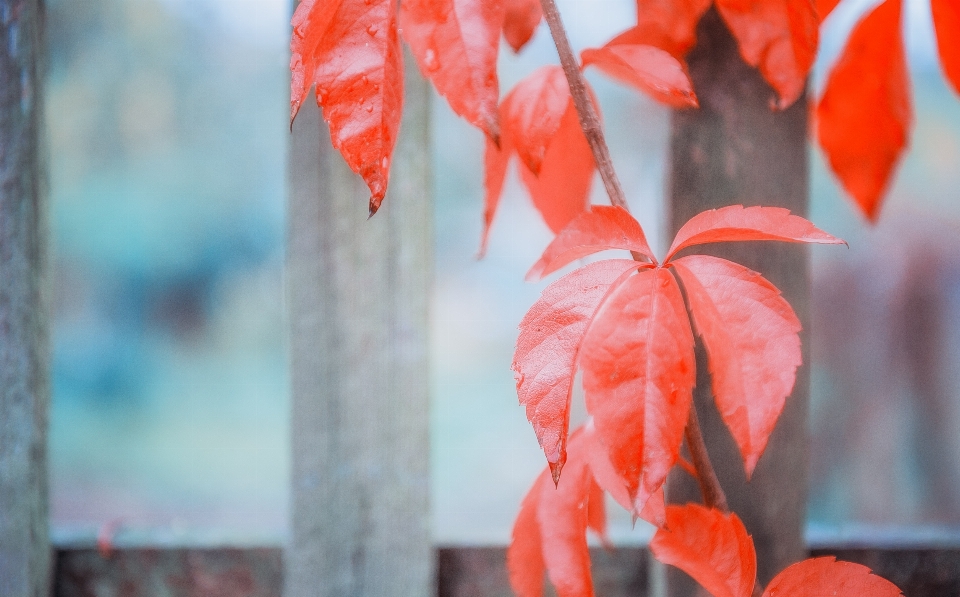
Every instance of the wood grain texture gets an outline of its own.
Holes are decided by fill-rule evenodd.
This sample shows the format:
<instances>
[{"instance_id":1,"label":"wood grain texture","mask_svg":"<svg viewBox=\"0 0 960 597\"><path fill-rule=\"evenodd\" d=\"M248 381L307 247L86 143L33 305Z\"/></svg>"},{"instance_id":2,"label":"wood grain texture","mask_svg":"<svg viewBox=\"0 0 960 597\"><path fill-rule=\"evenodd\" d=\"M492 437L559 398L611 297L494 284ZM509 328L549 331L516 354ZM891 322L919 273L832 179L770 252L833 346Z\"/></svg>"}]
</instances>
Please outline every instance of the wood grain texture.
<instances>
[{"instance_id":1,"label":"wood grain texture","mask_svg":"<svg viewBox=\"0 0 960 597\"><path fill-rule=\"evenodd\" d=\"M42 152L43 64L44 44L42 35L43 5L39 0L0 0L0 595L7 597L46 597L49 589L50 565L47 512L46 428L49 397L45 275L47 260L45 165Z\"/></svg>"},{"instance_id":2,"label":"wood grain texture","mask_svg":"<svg viewBox=\"0 0 960 597\"><path fill-rule=\"evenodd\" d=\"M428 306L433 265L431 181L429 166L429 90L408 55L404 115L388 193L380 212L367 220L367 189L334 149L312 103L304 107L294 124L290 160L288 267L292 395L292 540L286 555L285 594L290 597L413 596L433 595L435 579L428 506L429 445L428 434Z\"/></svg>"},{"instance_id":3,"label":"wood grain texture","mask_svg":"<svg viewBox=\"0 0 960 597\"><path fill-rule=\"evenodd\" d=\"M735 42L714 9L709 10L698 27L698 44L687 58L701 108L674 112L671 148L671 225L673 232L698 212L731 204L781 206L795 214L806 216L808 199L807 112L805 96L784 112L770 110L776 96L757 71L742 62ZM806 364L798 370L796 384L749 485L745 481L742 459L713 402L705 354L698 346L696 403L710 455L731 507L742 518L758 549L758 576L764 584L785 566L804 557L803 530L807 489L809 370ZM727 258L760 272L782 291L805 327L801 335L804 364L809 361L808 337L810 289L808 249L795 244L754 242L707 245L700 252ZM672 476L668 485L671 502L699 501L699 489L684 472ZM693 588L681 573L671 573L671 595L689 595Z\"/></svg>"}]
</instances>

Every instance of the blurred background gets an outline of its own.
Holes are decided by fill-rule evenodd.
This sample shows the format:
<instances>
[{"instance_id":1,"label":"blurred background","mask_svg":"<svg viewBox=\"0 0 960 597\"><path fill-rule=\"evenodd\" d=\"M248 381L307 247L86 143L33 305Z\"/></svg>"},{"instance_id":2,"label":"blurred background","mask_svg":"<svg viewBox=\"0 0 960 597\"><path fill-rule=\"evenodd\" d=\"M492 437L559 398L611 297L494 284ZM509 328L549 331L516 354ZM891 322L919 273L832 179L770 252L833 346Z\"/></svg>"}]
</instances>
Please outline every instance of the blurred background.
<instances>
[{"instance_id":1,"label":"blurred background","mask_svg":"<svg viewBox=\"0 0 960 597\"><path fill-rule=\"evenodd\" d=\"M127 541L280 542L288 532L288 389L283 296L284 212L288 101L288 0L48 0L49 80L47 95L54 256L53 393L50 436L52 523L56 541L90 538L103 528L116 529ZM850 249L814 248L813 378L810 534L912 527L934 534L960 528L960 302L960 100L942 81L926 2L907 0L907 26L916 118L911 151L902 164L877 226L870 227L853 211L814 150L810 155L813 222L850 242ZM511 173L484 261L476 261L482 210L482 136L436 100L434 107L436 268L432 320L432 500L434 537L438 543L504 544L523 494L543 465L542 453L516 399L511 363L517 324L545 284L525 284L522 277L551 237ZM656 251L666 247L663 229L669 111L591 72L603 111L617 171ZM559 3L576 49L601 44L634 18L633 0L564 0ZM824 51L812 84L816 90L856 17L876 1L845 0L825 25ZM502 45L502 92L539 65L556 60L544 26L519 58ZM620 543L643 542L651 531L623 516L614 519L613 538ZM607 202L597 181L593 201Z\"/></svg>"}]
</instances>

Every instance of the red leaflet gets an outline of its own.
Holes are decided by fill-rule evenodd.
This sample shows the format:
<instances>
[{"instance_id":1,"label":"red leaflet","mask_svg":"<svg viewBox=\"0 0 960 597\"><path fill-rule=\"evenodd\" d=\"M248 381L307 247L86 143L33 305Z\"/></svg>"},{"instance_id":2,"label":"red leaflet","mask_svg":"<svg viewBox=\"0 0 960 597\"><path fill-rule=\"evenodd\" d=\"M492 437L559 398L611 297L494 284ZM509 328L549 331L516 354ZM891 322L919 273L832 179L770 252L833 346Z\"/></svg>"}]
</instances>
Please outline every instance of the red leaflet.
<instances>
[{"instance_id":1,"label":"red leaflet","mask_svg":"<svg viewBox=\"0 0 960 597\"><path fill-rule=\"evenodd\" d=\"M597 434L607 448L610 462L628 490L636 511L642 509L646 501L662 484L677 459L690 406L695 367L692 334L681 294L674 278L667 270L657 268L643 270L623 282L612 292L584 338L581 356L587 410L593 416Z\"/></svg>"},{"instance_id":2,"label":"red leaflet","mask_svg":"<svg viewBox=\"0 0 960 597\"><path fill-rule=\"evenodd\" d=\"M513 138L513 146L524 165L534 174L539 174L546 152L558 130L564 115L572 102L567 82L561 66L546 66L540 68L516 85L504 99L501 106L502 125Z\"/></svg>"},{"instance_id":3,"label":"red leaflet","mask_svg":"<svg viewBox=\"0 0 960 597\"><path fill-rule=\"evenodd\" d=\"M817 109L817 124L819 141L835 174L866 216L873 221L878 215L880 203L893 171L907 143L909 130L912 126L912 111L908 91L909 87L901 29L901 0L885 0L856 26L839 61L829 76L825 90Z\"/></svg>"},{"instance_id":4,"label":"red leaflet","mask_svg":"<svg viewBox=\"0 0 960 597\"><path fill-rule=\"evenodd\" d=\"M591 419L584 428L584 436L589 464L595 480L602 489L607 492L625 509L634 515L658 527L662 527L666 522L664 493L662 487L649 498L640 512L636 511L630 499L629 492L626 485L615 470L609 460L606 449L597 436Z\"/></svg>"},{"instance_id":5,"label":"red leaflet","mask_svg":"<svg viewBox=\"0 0 960 597\"><path fill-rule=\"evenodd\" d=\"M504 9L502 3L486 0L404 0L401 5L400 26L424 76L431 80L440 95L446 97L453 111L466 119L495 140L499 137L498 109L499 92L496 66L501 26L504 18Z\"/></svg>"},{"instance_id":6,"label":"red leaflet","mask_svg":"<svg viewBox=\"0 0 960 597\"><path fill-rule=\"evenodd\" d=\"M559 232L576 216L586 210L589 204L589 193L595 170L595 164L592 152L580 126L576 108L571 100L552 139L542 162L539 174L535 174L521 164L520 169L521 178L528 190L534 205L552 231Z\"/></svg>"},{"instance_id":7,"label":"red leaflet","mask_svg":"<svg viewBox=\"0 0 960 597\"><path fill-rule=\"evenodd\" d=\"M569 466L561 483L555 487L547 469L540 475L525 498L513 530L513 539L507 553L507 563L512 587L519 597L541 597L544 567L559 597L588 597L593 595L586 532L588 527L605 535L605 517L602 492L598 490L587 462L586 449L582 429L571 434Z\"/></svg>"},{"instance_id":8,"label":"red leaflet","mask_svg":"<svg viewBox=\"0 0 960 597\"><path fill-rule=\"evenodd\" d=\"M763 597L805 597L813 595L828 595L834 597L899 597L903 594L895 585L880 577L872 574L869 568L855 563L836 561L833 556L805 560L787 567L774 578L763 593Z\"/></svg>"},{"instance_id":9,"label":"red leaflet","mask_svg":"<svg viewBox=\"0 0 960 597\"><path fill-rule=\"evenodd\" d=\"M618 280L640 265L630 260L607 260L588 265L556 281L544 290L540 299L531 308L522 320L512 367L515 373L519 402L526 406L526 414L545 453L555 481L559 479L561 469L566 459L566 442L569 423L570 398L581 342L591 320L611 288L616 288Z\"/></svg>"},{"instance_id":10,"label":"red leaflet","mask_svg":"<svg viewBox=\"0 0 960 597\"><path fill-rule=\"evenodd\" d=\"M715 401L722 417L732 434L744 459L746 475L749 479L794 385L796 368L801 364L800 323L789 304L780 295L780 291L757 273L735 263L714 257L694 255L672 262L684 285L696 330L703 339L708 355Z\"/></svg>"},{"instance_id":11,"label":"red leaflet","mask_svg":"<svg viewBox=\"0 0 960 597\"><path fill-rule=\"evenodd\" d=\"M484 173L485 203L480 247L478 253L478 258L483 257L486 251L490 229L498 206L508 166L511 151L510 138L506 135L501 135L501 145L499 149L494 142L487 136L484 157Z\"/></svg>"},{"instance_id":12,"label":"red leaflet","mask_svg":"<svg viewBox=\"0 0 960 597\"><path fill-rule=\"evenodd\" d=\"M507 551L506 560L510 584L518 597L543 597L543 579L546 566L543 559L542 542L538 518L539 500L539 487L543 484L549 484L548 471L544 471L534 483L533 487L523 500L512 531L512 539Z\"/></svg>"},{"instance_id":13,"label":"red leaflet","mask_svg":"<svg viewBox=\"0 0 960 597\"><path fill-rule=\"evenodd\" d=\"M640 224L623 208L612 206L592 205L589 210L581 213L564 228L547 247L541 258L530 270L527 275L528 280L539 279L555 271L576 260L597 252L609 249L622 249L636 252L649 257L655 264L656 261L648 245Z\"/></svg>"},{"instance_id":14,"label":"red leaflet","mask_svg":"<svg viewBox=\"0 0 960 597\"><path fill-rule=\"evenodd\" d=\"M693 504L682 506L671 505L667 507L667 526L658 530L650 544L653 555L662 562L678 567L696 580L715 597L750 597L756 580L756 557L752 540L736 514L724 514L717 510ZM809 592L802 595L830 595L826 592L819 593Z\"/></svg>"},{"instance_id":15,"label":"red leaflet","mask_svg":"<svg viewBox=\"0 0 960 597\"><path fill-rule=\"evenodd\" d=\"M696 27L701 17L710 5L712 0L637 0L638 23L636 27L616 38L611 43L627 43L652 45L660 48L678 58L682 58L696 44Z\"/></svg>"},{"instance_id":16,"label":"red leaflet","mask_svg":"<svg viewBox=\"0 0 960 597\"><path fill-rule=\"evenodd\" d=\"M520 173L535 206L551 229L557 233L572 219L587 208L590 188L595 168L592 152L582 131L563 71L559 66L540 68L518 84L501 103L501 145L499 149L488 143L485 157L486 175L485 221L480 253L484 250L489 229L498 203L507 166L514 151L521 158Z\"/></svg>"},{"instance_id":17,"label":"red leaflet","mask_svg":"<svg viewBox=\"0 0 960 597\"><path fill-rule=\"evenodd\" d=\"M371 191L370 214L376 213L386 192L390 161L395 144L401 116L403 91L403 65L396 24L396 4L394 0L303 0L297 7L292 21L293 33L291 44L291 120L314 84L318 103L323 109L323 116L330 128L333 146L341 152L350 168L362 176Z\"/></svg>"},{"instance_id":18,"label":"red leaflet","mask_svg":"<svg viewBox=\"0 0 960 597\"><path fill-rule=\"evenodd\" d=\"M960 94L960 5L954 0L931 0L931 8L936 34L941 64L946 77L956 92Z\"/></svg>"},{"instance_id":19,"label":"red leaflet","mask_svg":"<svg viewBox=\"0 0 960 597\"><path fill-rule=\"evenodd\" d=\"M744 61L758 68L766 80L780 96L778 107L783 110L793 104L804 91L807 77L815 58L817 48L819 19L812 0L716 0L716 7L737 40Z\"/></svg>"},{"instance_id":20,"label":"red leaflet","mask_svg":"<svg viewBox=\"0 0 960 597\"><path fill-rule=\"evenodd\" d=\"M583 66L594 65L606 74L649 95L664 104L675 108L698 107L696 96L685 64L666 51L651 45L627 44L608 44L602 48L584 50L581 55Z\"/></svg>"},{"instance_id":21,"label":"red leaflet","mask_svg":"<svg viewBox=\"0 0 960 597\"><path fill-rule=\"evenodd\" d=\"M816 5L817 12L819 20L823 22L841 0L817 0Z\"/></svg>"},{"instance_id":22,"label":"red leaflet","mask_svg":"<svg viewBox=\"0 0 960 597\"><path fill-rule=\"evenodd\" d=\"M788 209L756 206L744 208L741 204L702 212L685 223L677 233L664 261L666 263L681 249L695 245L715 242L771 240L794 242L834 244L846 244L842 240L827 234L802 217L791 215Z\"/></svg>"},{"instance_id":23,"label":"red leaflet","mask_svg":"<svg viewBox=\"0 0 960 597\"><path fill-rule=\"evenodd\" d=\"M505 11L503 23L503 31L505 39L515 52L519 52L522 48L532 37L542 18L542 8L539 0L504 0L505 6Z\"/></svg>"}]
</instances>

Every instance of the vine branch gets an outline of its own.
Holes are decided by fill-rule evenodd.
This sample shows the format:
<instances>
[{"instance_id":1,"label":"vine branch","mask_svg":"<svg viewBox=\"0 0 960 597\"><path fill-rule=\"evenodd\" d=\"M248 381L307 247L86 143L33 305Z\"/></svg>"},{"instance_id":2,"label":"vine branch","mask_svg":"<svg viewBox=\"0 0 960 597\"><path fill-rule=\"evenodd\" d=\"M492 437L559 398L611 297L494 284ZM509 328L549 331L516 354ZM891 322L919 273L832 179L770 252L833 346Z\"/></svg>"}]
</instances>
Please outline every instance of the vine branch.
<instances>
[{"instance_id":1,"label":"vine branch","mask_svg":"<svg viewBox=\"0 0 960 597\"><path fill-rule=\"evenodd\" d=\"M541 0L544 17L547 22L558 52L561 64L567 79L571 95L578 114L579 122L589 144L597 167L608 195L612 204L629 211L625 195L614 169L597 111L588 96L578 61L571 47L558 10L554 0Z\"/></svg>"},{"instance_id":2,"label":"vine branch","mask_svg":"<svg viewBox=\"0 0 960 597\"><path fill-rule=\"evenodd\" d=\"M597 167L612 205L629 210L625 195L614 169L599 117L588 95L578 61L571 47L555 0L540 0L543 12L559 55L560 61L565 74L581 127L589 144ZM684 432L705 505L728 513L729 508L724 491L719 483L704 442L695 406L691 404L689 419ZM635 259L642 260L639 255L634 254Z\"/></svg>"}]
</instances>

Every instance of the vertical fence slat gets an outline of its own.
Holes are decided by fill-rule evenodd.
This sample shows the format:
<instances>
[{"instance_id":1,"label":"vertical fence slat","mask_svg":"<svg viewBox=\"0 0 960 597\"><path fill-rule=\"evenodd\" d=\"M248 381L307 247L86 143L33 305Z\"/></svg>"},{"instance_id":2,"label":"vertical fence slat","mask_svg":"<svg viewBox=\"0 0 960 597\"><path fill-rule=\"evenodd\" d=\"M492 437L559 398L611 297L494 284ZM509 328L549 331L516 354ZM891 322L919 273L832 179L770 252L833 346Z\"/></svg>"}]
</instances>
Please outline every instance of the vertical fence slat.
<instances>
[{"instance_id":1,"label":"vertical fence slat","mask_svg":"<svg viewBox=\"0 0 960 597\"><path fill-rule=\"evenodd\" d=\"M807 106L803 97L787 110L775 113L770 108L774 93L757 72L742 61L736 43L714 9L708 11L698 29L698 45L687 58L701 109L674 112L671 154L671 227L674 232L690 217L703 210L735 204L788 207L795 214L806 215L808 191L807 142ZM746 486L741 457L713 402L704 354L698 350L698 375L695 399L711 457L732 509L740 515L757 546L759 579L765 583L782 567L805 556L803 531L807 486L807 415L809 396L809 371L806 364L799 369L794 390L750 482ZM796 311L805 329L802 333L804 364L809 360L808 338L809 312L808 250L796 244L755 242L711 245L704 252L728 258L760 272L779 288ZM671 477L671 500L700 499L696 484L682 474ZM672 574L673 586L684 583ZM670 589L674 596L687 593Z\"/></svg>"},{"instance_id":2,"label":"vertical fence slat","mask_svg":"<svg viewBox=\"0 0 960 597\"><path fill-rule=\"evenodd\" d=\"M41 148L43 71L42 2L35 0L0 0L0 595L12 597L46 597L49 591L50 565L47 512L46 429L49 390L44 275L46 268L45 171Z\"/></svg>"},{"instance_id":3,"label":"vertical fence slat","mask_svg":"<svg viewBox=\"0 0 960 597\"><path fill-rule=\"evenodd\" d=\"M428 498L428 304L432 267L432 210L429 169L429 90L408 58L404 120L393 162L389 193L377 215L367 220L368 190L332 147L312 102L306 103L295 123L291 147L288 258L288 286L292 380L292 541L285 558L285 594L290 597L343 596L417 596L435 593L434 556L430 542Z\"/></svg>"}]
</instances>

